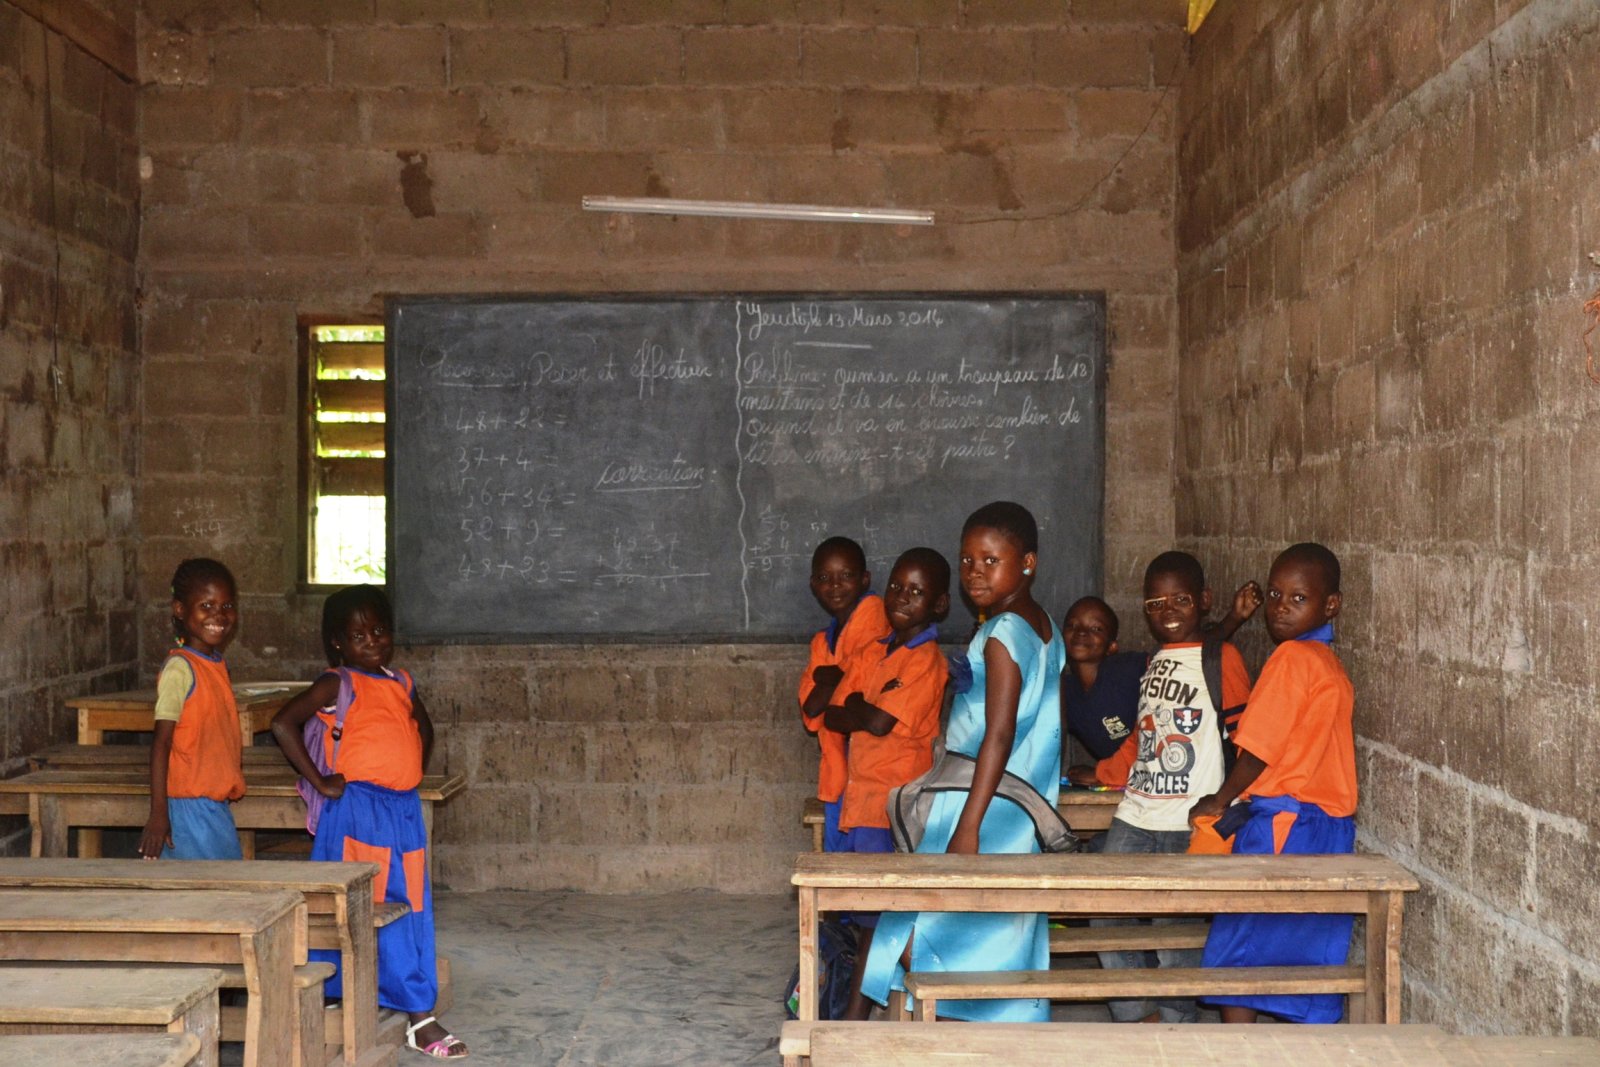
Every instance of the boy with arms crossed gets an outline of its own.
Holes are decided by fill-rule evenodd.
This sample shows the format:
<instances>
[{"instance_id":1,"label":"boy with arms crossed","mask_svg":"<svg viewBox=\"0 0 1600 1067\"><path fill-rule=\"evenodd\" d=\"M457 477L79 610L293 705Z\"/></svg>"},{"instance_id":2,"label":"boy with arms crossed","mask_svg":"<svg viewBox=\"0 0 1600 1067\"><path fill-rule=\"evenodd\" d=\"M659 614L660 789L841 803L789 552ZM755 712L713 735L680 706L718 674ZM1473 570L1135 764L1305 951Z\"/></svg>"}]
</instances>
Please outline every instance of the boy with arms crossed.
<instances>
[{"instance_id":1,"label":"boy with arms crossed","mask_svg":"<svg viewBox=\"0 0 1600 1067\"><path fill-rule=\"evenodd\" d=\"M1219 790L1194 804L1190 821L1221 816L1216 829L1225 838L1236 824L1232 851L1241 854L1321 854L1354 852L1357 793L1353 731L1353 687L1331 646L1334 620L1342 608L1339 562L1332 552L1318 543L1301 543L1284 550L1273 563L1266 590L1265 623L1276 648L1268 659L1235 736L1239 761ZM1204 966L1343 965L1347 960L1353 915L1231 914L1216 916L1203 955ZM1209 997L1208 1001L1220 1005L1224 1022L1255 1022L1258 1010L1298 1022L1337 1022L1343 1013L1339 994ZM1247 803L1229 808L1236 796Z\"/></svg>"},{"instance_id":2,"label":"boy with arms crossed","mask_svg":"<svg viewBox=\"0 0 1600 1067\"><path fill-rule=\"evenodd\" d=\"M888 620L887 633L863 651L848 666L825 713L826 728L848 736L847 771L838 822L847 852L885 853L895 851L887 812L888 792L930 770L948 669L939 647L936 620L948 612L949 563L931 548L912 548L898 557L882 597ZM878 915L856 913L850 917L859 930L856 966L851 979L851 997L844 1020L867 1020L872 1003L860 993L861 978Z\"/></svg>"},{"instance_id":3,"label":"boy with arms crossed","mask_svg":"<svg viewBox=\"0 0 1600 1067\"><path fill-rule=\"evenodd\" d=\"M846 778L846 736L825 726L824 715L848 664L864 649L881 638L889 629L881 599L870 592L871 577L861 545L846 537L830 537L819 544L813 554L810 587L818 602L831 617L830 622L812 638L808 663L800 680L798 696L805 729L817 735L820 748L818 797L824 804L824 851L850 851L839 829L840 801Z\"/></svg>"}]
</instances>

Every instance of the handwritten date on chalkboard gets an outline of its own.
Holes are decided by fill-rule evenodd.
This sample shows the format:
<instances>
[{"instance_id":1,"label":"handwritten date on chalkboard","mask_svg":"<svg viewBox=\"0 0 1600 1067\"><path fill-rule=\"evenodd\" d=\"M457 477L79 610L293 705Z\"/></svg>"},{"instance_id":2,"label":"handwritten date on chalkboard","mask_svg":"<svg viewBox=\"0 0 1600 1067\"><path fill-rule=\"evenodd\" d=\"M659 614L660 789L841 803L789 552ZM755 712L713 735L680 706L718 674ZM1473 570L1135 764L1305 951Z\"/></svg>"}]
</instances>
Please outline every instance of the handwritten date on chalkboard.
<instances>
[{"instance_id":1,"label":"handwritten date on chalkboard","mask_svg":"<svg viewBox=\"0 0 1600 1067\"><path fill-rule=\"evenodd\" d=\"M902 549L926 543L954 558L965 514L990 499L1025 502L1040 521L1043 545L1038 596L1058 616L1070 599L1100 587L1105 305L1097 294L969 297L768 295L630 298L400 297L389 304L390 584L402 633L423 640L489 641L605 637L637 639L783 639L805 636L824 622L807 588L811 550L820 539L839 533L862 541L881 580ZM945 633L965 633L971 621L958 607Z\"/></svg>"}]
</instances>

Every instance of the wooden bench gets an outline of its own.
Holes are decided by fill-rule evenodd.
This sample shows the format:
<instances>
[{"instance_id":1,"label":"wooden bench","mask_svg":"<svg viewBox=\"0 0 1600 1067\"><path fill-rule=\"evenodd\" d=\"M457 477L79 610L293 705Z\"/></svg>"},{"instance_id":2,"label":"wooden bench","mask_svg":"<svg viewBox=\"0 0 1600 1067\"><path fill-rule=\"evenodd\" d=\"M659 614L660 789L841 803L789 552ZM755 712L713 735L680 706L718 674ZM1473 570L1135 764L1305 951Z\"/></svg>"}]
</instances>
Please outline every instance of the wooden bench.
<instances>
[{"instance_id":1,"label":"wooden bench","mask_svg":"<svg viewBox=\"0 0 1600 1067\"><path fill-rule=\"evenodd\" d=\"M101 1032L193 1034L199 1040L199 1051L194 1062L202 1067L217 1067L219 1034L218 988L223 976L215 969L188 967L180 969L126 966L52 966L13 964L0 967L0 1036L0 1050L6 1049L11 1035L28 1034Z\"/></svg>"},{"instance_id":2,"label":"wooden bench","mask_svg":"<svg viewBox=\"0 0 1600 1067\"><path fill-rule=\"evenodd\" d=\"M1122 798L1122 792L1098 792L1090 790L1062 788L1056 807L1074 833L1087 836L1107 829ZM808 797L803 804L801 824L812 832L812 852L822 852L824 836L824 804L817 797Z\"/></svg>"},{"instance_id":3,"label":"wooden bench","mask_svg":"<svg viewBox=\"0 0 1600 1067\"><path fill-rule=\"evenodd\" d=\"M36 857L65 857L68 853L68 832L73 827L143 828L149 816L149 770L123 767L48 769L0 780L0 814L28 814L32 830L30 853ZM246 795L230 807L239 830L305 830L305 806L294 786L299 776L278 756L278 762L270 767L245 764ZM431 864L433 807L466 788L463 774L424 776L419 788ZM102 746L120 760L141 752L147 769L150 750L141 746Z\"/></svg>"},{"instance_id":4,"label":"wooden bench","mask_svg":"<svg viewBox=\"0 0 1600 1067\"><path fill-rule=\"evenodd\" d=\"M1250 912L1354 914L1365 918L1365 959L1360 992L1351 994L1350 1019L1354 1022L1398 1022L1400 1003L1400 936L1404 894L1418 889L1417 879L1389 858L1370 855L1284 856L1116 855L841 855L801 853L792 880L798 895L801 1020L816 1019L817 925L820 913L843 911L922 911L1038 912L1082 916ZM1160 971L1120 972L1159 975Z\"/></svg>"},{"instance_id":5,"label":"wooden bench","mask_svg":"<svg viewBox=\"0 0 1600 1067\"><path fill-rule=\"evenodd\" d=\"M377 1021L377 974L375 928L377 924L373 885L378 869L375 864L298 861L196 861L180 862L102 859L36 859L0 858L0 891L26 887L49 889L204 890L237 893L290 891L300 896L307 916L303 937L307 947L336 949L342 953L345 989L354 1010L340 1013L335 1029L345 1063L353 1065L381 1059L385 1052ZM384 915L393 915L397 906L385 906Z\"/></svg>"},{"instance_id":6,"label":"wooden bench","mask_svg":"<svg viewBox=\"0 0 1600 1067\"><path fill-rule=\"evenodd\" d=\"M7 1063L37 1067L185 1067L199 1063L200 1043L193 1034L144 1035L110 1034L26 1036L6 1037L4 1044L4 1056Z\"/></svg>"},{"instance_id":7,"label":"wooden bench","mask_svg":"<svg viewBox=\"0 0 1600 1067\"><path fill-rule=\"evenodd\" d=\"M1360 995L1365 989L1365 967L1353 966L1213 967L1099 970L989 971L908 973L905 978L906 991L914 1001L913 1018L923 1021L936 1021L939 1000L957 999L968 1000L1033 998L1052 1000L1097 1000L1129 998L1196 996L1200 994L1235 995L1329 993Z\"/></svg>"},{"instance_id":8,"label":"wooden bench","mask_svg":"<svg viewBox=\"0 0 1600 1067\"><path fill-rule=\"evenodd\" d=\"M784 1022L778 1047L786 1067L809 1063L816 1067L917 1067L925 1064L1002 1062L1009 1067L1058 1067L1062 1064L1224 1064L1230 1067L1281 1067L1285 1064L1444 1064L1437 1052L1450 1038L1433 1025L1353 1025L1334 1028L1264 1025L1251 1027L1214 1024L1169 1024L1134 1026L1110 1023L984 1024L932 1027L914 1023Z\"/></svg>"},{"instance_id":9,"label":"wooden bench","mask_svg":"<svg viewBox=\"0 0 1600 1067\"><path fill-rule=\"evenodd\" d=\"M293 970L306 962L306 905L300 894L290 891L252 892L174 890L157 893L139 890L0 889L0 959L53 961L170 962L213 965L239 964L246 970L249 1001L244 1067L288 1067L292 1064Z\"/></svg>"},{"instance_id":10,"label":"wooden bench","mask_svg":"<svg viewBox=\"0 0 1600 1067\"><path fill-rule=\"evenodd\" d=\"M1600 1063L1600 1040L1583 1037L1455 1037L1427 1024L1326 1026L1185 1024L1133 1026L1107 1023L1000 1024L972 1023L956 1027L887 1022L792 1022L784 1022L778 1047L786 1067L919 1067L943 1064L1003 1063L1010 1067L1056 1067L1068 1063L1223 1065L1227 1067L1281 1067L1285 1064L1433 1067L1520 1067L1525 1064L1575 1065Z\"/></svg>"}]
</instances>

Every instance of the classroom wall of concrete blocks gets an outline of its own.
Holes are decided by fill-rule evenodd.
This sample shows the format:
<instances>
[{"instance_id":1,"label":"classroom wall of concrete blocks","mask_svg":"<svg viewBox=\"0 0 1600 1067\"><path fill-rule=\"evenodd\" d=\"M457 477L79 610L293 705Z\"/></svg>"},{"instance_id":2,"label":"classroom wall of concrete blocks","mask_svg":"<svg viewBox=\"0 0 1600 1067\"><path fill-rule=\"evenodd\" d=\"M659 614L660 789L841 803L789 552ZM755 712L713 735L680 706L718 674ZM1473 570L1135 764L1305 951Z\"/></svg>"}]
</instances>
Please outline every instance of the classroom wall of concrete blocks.
<instances>
[{"instance_id":1,"label":"classroom wall of concrete blocks","mask_svg":"<svg viewBox=\"0 0 1600 1067\"><path fill-rule=\"evenodd\" d=\"M240 577L243 627L229 656L236 678L309 677L319 665L318 600L299 584L297 328L302 316L377 318L385 292L1104 290L1109 310L1104 571L1110 600L1136 630L1143 564L1174 545L1196 551L1218 590L1263 575L1275 550L1299 538L1327 541L1346 564L1339 648L1357 687L1360 848L1391 854L1422 877L1404 932L1405 1017L1462 1030L1600 1034L1600 839L1592 794L1599 763L1600 387L1586 377L1583 334L1600 241L1600 6L1580 0L1223 0L1192 41L1176 0L83 0L136 46L136 77L125 79L11 2L0 0L0 569L0 757L9 772L38 747L73 736L65 697L149 683L167 645L167 577L184 555L217 555ZM471 786L439 816L439 879L452 888L783 891L816 756L794 713L798 645L570 645L405 647L440 727L434 769L466 773ZM584 193L930 207L941 223L926 229L595 216L576 209ZM1253 668L1268 650L1256 626L1240 638ZM26 848L25 829L10 824L5 848Z\"/></svg>"}]
</instances>

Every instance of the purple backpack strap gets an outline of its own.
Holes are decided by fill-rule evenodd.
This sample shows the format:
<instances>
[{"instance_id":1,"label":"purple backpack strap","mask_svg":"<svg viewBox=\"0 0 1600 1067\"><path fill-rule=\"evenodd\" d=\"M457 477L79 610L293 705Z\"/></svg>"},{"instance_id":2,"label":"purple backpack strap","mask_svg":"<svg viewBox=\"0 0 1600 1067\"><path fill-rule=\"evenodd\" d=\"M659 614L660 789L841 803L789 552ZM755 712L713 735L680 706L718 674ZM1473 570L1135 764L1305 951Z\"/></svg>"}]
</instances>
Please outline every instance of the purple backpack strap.
<instances>
[{"instance_id":1,"label":"purple backpack strap","mask_svg":"<svg viewBox=\"0 0 1600 1067\"><path fill-rule=\"evenodd\" d=\"M331 727L327 727L319 751L311 753L323 774L333 773L338 749L346 717L354 698L352 675L346 667L331 668L340 681L334 709L334 721ZM308 833L315 835L320 821L320 815L326 799L312 787L308 779L302 778L296 783L297 790L305 802L307 811L306 824ZM307 725L308 732L324 725L319 711Z\"/></svg>"}]
</instances>

